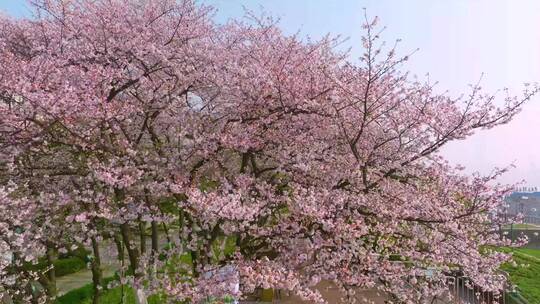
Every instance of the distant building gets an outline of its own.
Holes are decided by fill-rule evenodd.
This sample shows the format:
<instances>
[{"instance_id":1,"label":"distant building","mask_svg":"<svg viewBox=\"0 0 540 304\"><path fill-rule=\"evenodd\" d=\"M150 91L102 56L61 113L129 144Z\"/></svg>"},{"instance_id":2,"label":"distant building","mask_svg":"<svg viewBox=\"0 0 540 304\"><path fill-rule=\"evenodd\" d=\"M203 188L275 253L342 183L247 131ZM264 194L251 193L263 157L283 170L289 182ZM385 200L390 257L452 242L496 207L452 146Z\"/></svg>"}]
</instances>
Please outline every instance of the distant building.
<instances>
[{"instance_id":1,"label":"distant building","mask_svg":"<svg viewBox=\"0 0 540 304\"><path fill-rule=\"evenodd\" d=\"M505 199L508 205L506 213L514 215L520 213L526 216L531 216L540 217L540 192L535 192L536 187L529 187L525 188L517 189L520 192L515 192L510 195Z\"/></svg>"}]
</instances>

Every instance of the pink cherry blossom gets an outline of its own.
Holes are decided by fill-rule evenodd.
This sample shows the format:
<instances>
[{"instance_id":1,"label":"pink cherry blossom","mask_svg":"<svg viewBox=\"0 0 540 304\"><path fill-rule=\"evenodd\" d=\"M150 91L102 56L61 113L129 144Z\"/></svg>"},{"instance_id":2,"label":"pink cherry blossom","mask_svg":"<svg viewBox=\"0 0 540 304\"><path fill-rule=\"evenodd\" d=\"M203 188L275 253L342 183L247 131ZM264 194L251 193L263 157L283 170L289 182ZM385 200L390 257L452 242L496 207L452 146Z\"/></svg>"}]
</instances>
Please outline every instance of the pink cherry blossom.
<instances>
[{"instance_id":1,"label":"pink cherry blossom","mask_svg":"<svg viewBox=\"0 0 540 304\"><path fill-rule=\"evenodd\" d=\"M223 25L212 22L212 9L188 0L125 0L81 1L33 0L33 19L0 17L0 201L0 252L5 253L0 260L0 289L19 301L29 300L28 284L34 280L46 281L48 274L22 271L21 263L66 250L73 245L93 248L92 272L100 280L99 243L103 238L119 241L119 249L125 248L133 276L123 276L118 284L133 284L139 298L154 293L165 294L171 301L198 300L230 294L243 298L259 288L286 289L313 303L326 303L314 285L328 280L350 296L360 288L376 288L407 304L443 295L449 286L444 274L461 272L487 291L499 291L505 282L496 270L511 257L491 249L504 244L517 246L497 231L507 221L502 216L503 198L512 188L495 182L505 170L496 169L491 176L464 175L460 167L452 167L437 152L449 142L466 138L478 130L506 124L539 89L528 85L522 97L494 96L483 92L478 85L458 99L440 93L431 82L410 77L403 67L410 54L399 58L397 48L387 49L379 39L379 27L366 19L360 64L349 60L349 54L337 51L338 38L327 37L316 41L283 34L274 18L247 13L246 20L233 20ZM140 231L142 243L148 222L152 228L152 250L136 244L134 233ZM233 243L228 252L214 253L223 242ZM157 238L168 238L169 247L160 246ZM49 286L46 297L55 297L54 288ZM178 261L189 255L190 264Z\"/></svg>"}]
</instances>

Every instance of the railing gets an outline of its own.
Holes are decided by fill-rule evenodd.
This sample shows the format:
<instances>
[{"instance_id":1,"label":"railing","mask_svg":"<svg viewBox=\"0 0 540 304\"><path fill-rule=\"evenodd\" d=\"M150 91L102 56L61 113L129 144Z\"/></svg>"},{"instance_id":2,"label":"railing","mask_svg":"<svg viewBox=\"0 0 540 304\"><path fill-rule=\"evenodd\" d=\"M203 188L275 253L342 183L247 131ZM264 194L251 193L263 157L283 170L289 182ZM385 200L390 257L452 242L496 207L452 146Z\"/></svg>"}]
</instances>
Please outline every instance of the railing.
<instances>
[{"instance_id":1,"label":"railing","mask_svg":"<svg viewBox=\"0 0 540 304\"><path fill-rule=\"evenodd\" d=\"M454 300L453 301L454 303L465 304L509 304L506 300L506 290L503 290L498 293L484 291L479 287L472 282L469 278L460 276L453 277L448 277L449 283L450 292Z\"/></svg>"},{"instance_id":2,"label":"railing","mask_svg":"<svg viewBox=\"0 0 540 304\"><path fill-rule=\"evenodd\" d=\"M450 291L451 294L454 299L451 303L462 304L530 304L527 300L520 295L519 291L512 287L509 283L498 293L484 291L472 282L469 278L462 276L448 276ZM508 274L500 270L500 275L504 277L507 282L508 282Z\"/></svg>"},{"instance_id":3,"label":"railing","mask_svg":"<svg viewBox=\"0 0 540 304\"><path fill-rule=\"evenodd\" d=\"M536 216L527 215L523 217L523 222L525 223L532 224L536 224L540 225L540 217Z\"/></svg>"},{"instance_id":4,"label":"railing","mask_svg":"<svg viewBox=\"0 0 540 304\"><path fill-rule=\"evenodd\" d=\"M508 218L513 218L520 217L522 218L521 222L527 224L533 224L540 225L540 218L539 216L527 215L519 215L518 217L518 214L506 214L505 216Z\"/></svg>"},{"instance_id":5,"label":"railing","mask_svg":"<svg viewBox=\"0 0 540 304\"><path fill-rule=\"evenodd\" d=\"M418 303L454 304L529 304L518 292L507 286L502 290L498 292L490 292L484 291L478 286L474 284L472 280L466 277L458 275L447 275L448 292L442 297L424 299ZM239 302L243 304L250 303L281 303L282 298L279 290L266 290L267 298L261 295L256 299L259 301L245 302ZM337 288L328 288L327 286L326 290L335 290L335 292L339 292ZM340 299L340 295L333 294L332 297ZM503 271L499 274L506 278L507 276ZM409 285L409 288L416 288L412 285ZM365 295L369 300L374 300ZM290 300L285 302L290 304ZM326 295L329 296L328 292Z\"/></svg>"}]
</instances>

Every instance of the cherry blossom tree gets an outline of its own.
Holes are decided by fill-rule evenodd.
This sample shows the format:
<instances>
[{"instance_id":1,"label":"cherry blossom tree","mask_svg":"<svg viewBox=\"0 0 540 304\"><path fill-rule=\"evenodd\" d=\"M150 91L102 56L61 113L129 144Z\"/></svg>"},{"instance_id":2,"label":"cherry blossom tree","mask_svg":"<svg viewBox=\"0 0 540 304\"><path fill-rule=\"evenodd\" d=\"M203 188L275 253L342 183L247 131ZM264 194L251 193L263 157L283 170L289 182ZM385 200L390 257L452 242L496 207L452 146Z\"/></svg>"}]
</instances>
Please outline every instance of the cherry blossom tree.
<instances>
[{"instance_id":1,"label":"cherry blossom tree","mask_svg":"<svg viewBox=\"0 0 540 304\"><path fill-rule=\"evenodd\" d=\"M135 286L140 304L151 294L161 294L169 300L186 300L196 303L209 297L247 296L258 288L287 289L312 302L325 303L315 286L322 281L331 281L352 299L357 288L376 288L392 296L394 302L419 303L444 294L448 287L445 274L460 271L488 291L499 291L505 283L495 270L510 257L492 250L493 246L512 244L499 235L496 228L504 221L497 213L509 188L495 183L502 169L489 176L468 176L450 165L437 153L447 142L464 139L479 129L491 128L508 122L538 89L527 87L522 97L504 96L502 102L473 85L469 94L456 99L437 92L434 83L422 82L400 70L409 56L399 57L395 46L388 47L380 41L381 32L374 21L365 20L363 50L358 63L336 49L339 39L327 37L317 42L283 34L273 18L253 16L221 25L212 22L212 9L187 0L110 0L90 1L37 0L32 2L36 16L26 19L0 18L0 134L0 160L6 168L0 179L3 184L0 229L6 237L0 245L1 250L27 261L76 245L92 248L92 271L94 278L94 303L98 303L102 283L99 245L104 238L117 239L120 250L125 246L129 262L128 276L121 279ZM15 272L13 258L0 263L0 286L14 296L28 291L13 280L32 282L32 274ZM151 228L151 247L146 250L146 225ZM170 245L163 247L159 242L161 229ZM13 221L13 215L21 211L23 224ZM52 286L45 297L52 300L56 295ZM218 245L234 242L230 249Z\"/></svg>"}]
</instances>

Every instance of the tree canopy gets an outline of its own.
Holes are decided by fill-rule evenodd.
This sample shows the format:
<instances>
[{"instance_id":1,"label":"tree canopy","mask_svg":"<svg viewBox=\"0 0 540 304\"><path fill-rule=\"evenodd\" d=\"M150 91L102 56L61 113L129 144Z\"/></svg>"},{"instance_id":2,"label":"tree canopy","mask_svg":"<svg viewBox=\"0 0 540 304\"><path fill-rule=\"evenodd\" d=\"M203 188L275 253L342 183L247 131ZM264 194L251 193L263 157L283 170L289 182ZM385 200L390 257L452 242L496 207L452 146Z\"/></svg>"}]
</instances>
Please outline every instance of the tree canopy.
<instances>
[{"instance_id":1,"label":"tree canopy","mask_svg":"<svg viewBox=\"0 0 540 304\"><path fill-rule=\"evenodd\" d=\"M490 246L510 244L498 234L497 227L504 222L498 211L509 188L492 182L505 170L495 170L492 176L469 176L446 162L437 151L448 142L466 138L476 130L494 127L509 121L538 88L526 88L522 97L504 96L499 104L476 85L459 99L437 91L434 84L411 77L402 69L409 56L400 57L395 46L387 46L380 40L381 28L366 18L360 62L335 49L340 39L328 37L315 41L283 33L274 19L249 13L246 19L219 24L212 21L212 8L186 0L36 0L33 18L0 17L0 183L0 252L12 255L0 261L0 286L15 299L31 299L28 284L40 275L22 270L22 263L77 244L90 247L119 234L125 243L132 272L130 282L145 294L162 293L172 300L197 300L236 292L230 287L240 281L239 296L250 294L258 287L290 290L310 302L325 303L314 285L327 280L352 295L357 287L376 288L393 295L396 301L419 303L447 290L445 273L460 271L486 290L499 290L505 281L495 272L508 255L490 250ZM151 251L136 247L133 232L151 223L153 235L165 223L176 245L161 248L153 237ZM214 257L215 242L225 239L235 243L233 251ZM190 255L189 269L169 271L175 256ZM238 276L225 276L218 269L234 269ZM436 269L429 277L425 269Z\"/></svg>"}]
</instances>

